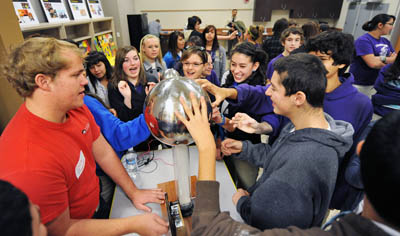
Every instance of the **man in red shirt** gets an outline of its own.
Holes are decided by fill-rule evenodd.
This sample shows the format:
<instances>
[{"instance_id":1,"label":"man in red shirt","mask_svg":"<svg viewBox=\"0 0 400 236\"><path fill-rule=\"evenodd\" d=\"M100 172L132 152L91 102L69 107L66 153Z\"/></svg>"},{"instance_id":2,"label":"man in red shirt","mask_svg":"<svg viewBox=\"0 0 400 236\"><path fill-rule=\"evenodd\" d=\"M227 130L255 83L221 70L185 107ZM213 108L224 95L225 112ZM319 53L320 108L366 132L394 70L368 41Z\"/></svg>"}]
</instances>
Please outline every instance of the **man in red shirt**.
<instances>
[{"instance_id":1,"label":"man in red shirt","mask_svg":"<svg viewBox=\"0 0 400 236\"><path fill-rule=\"evenodd\" d=\"M120 186L138 209L150 212L152 210L143 204L150 202L162 203L165 194L160 190L139 190L128 176L119 159L102 135L89 110L83 103L84 87L87 83L83 66L83 55L75 45L51 38L32 38L13 50L3 68L4 75L17 91L25 100L5 130L0 139L0 178L8 181L26 193L32 202L40 207L42 221L47 227L50 235L118 235L134 232L141 234L162 234L167 232L168 224L155 214L147 214L120 219L106 220L91 220L99 208L99 181L95 173L95 162Z\"/></svg>"}]
</instances>

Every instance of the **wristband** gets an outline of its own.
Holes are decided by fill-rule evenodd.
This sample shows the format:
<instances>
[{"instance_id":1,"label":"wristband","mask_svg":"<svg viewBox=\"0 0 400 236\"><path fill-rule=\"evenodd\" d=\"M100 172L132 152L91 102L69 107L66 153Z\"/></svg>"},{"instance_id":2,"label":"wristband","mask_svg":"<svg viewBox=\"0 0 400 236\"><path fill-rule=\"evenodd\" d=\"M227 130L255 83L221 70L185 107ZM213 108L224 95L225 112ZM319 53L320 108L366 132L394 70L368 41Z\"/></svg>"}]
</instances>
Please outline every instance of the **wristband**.
<instances>
[{"instance_id":1,"label":"wristband","mask_svg":"<svg viewBox=\"0 0 400 236\"><path fill-rule=\"evenodd\" d=\"M222 119L221 123L218 123L216 124L222 126L225 125L226 120L224 115L221 113L221 117Z\"/></svg>"}]
</instances>

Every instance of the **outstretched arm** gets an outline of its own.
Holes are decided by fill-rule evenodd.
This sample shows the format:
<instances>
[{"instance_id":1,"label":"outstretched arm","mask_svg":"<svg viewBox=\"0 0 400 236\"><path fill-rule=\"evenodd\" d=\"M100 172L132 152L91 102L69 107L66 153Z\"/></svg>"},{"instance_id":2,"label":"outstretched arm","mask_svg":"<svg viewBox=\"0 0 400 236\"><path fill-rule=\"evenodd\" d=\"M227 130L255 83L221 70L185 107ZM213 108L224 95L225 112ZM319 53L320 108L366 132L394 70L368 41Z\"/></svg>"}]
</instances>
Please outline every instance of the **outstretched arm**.
<instances>
[{"instance_id":1,"label":"outstretched arm","mask_svg":"<svg viewBox=\"0 0 400 236\"><path fill-rule=\"evenodd\" d=\"M215 180L215 163L216 147L213 136L211 132L207 114L207 107L203 96L200 100L201 108L198 102L193 93L190 94L191 97L192 109L188 107L186 103L182 97L181 97L180 101L183 107L187 117L187 119L177 112L175 113L179 120L183 122L194 140L198 149L199 153L199 170L198 177L199 181Z\"/></svg>"},{"instance_id":2,"label":"outstretched arm","mask_svg":"<svg viewBox=\"0 0 400 236\"><path fill-rule=\"evenodd\" d=\"M96 161L99 165L104 171L116 184L120 186L135 206L138 209L143 210L147 212L151 212L151 209L145 205L146 203L153 202L161 204L165 198L164 193L161 189L152 189L146 190L138 189L129 176L122 165L121 161L117 156L114 151L101 134L93 143L92 150Z\"/></svg>"},{"instance_id":3,"label":"outstretched arm","mask_svg":"<svg viewBox=\"0 0 400 236\"><path fill-rule=\"evenodd\" d=\"M262 122L260 123L255 120L245 113L243 113L237 112L230 122L230 124L232 124L234 128L238 128L243 131L247 133L264 134L268 134L272 132L273 130L272 126L268 123L266 122Z\"/></svg>"},{"instance_id":4,"label":"outstretched arm","mask_svg":"<svg viewBox=\"0 0 400 236\"><path fill-rule=\"evenodd\" d=\"M219 106L219 104L223 101L228 98L229 99L236 100L237 98L237 93L236 89L232 88L222 88L217 86L213 84L207 80L201 79L197 79L196 82L204 89L208 92L214 95L216 100L212 104L213 107Z\"/></svg>"}]
</instances>

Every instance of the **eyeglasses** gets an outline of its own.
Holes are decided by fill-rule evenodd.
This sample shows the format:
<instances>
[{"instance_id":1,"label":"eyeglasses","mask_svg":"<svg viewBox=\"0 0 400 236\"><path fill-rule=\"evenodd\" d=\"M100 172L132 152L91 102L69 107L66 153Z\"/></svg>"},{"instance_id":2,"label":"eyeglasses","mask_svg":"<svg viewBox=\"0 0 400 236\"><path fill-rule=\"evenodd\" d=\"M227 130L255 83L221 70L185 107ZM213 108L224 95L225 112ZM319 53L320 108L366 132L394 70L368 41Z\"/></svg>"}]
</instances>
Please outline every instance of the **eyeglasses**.
<instances>
[{"instance_id":1,"label":"eyeglasses","mask_svg":"<svg viewBox=\"0 0 400 236\"><path fill-rule=\"evenodd\" d=\"M191 64L193 67L197 67L196 68L204 64L202 63L191 63L185 62L181 64L185 67L189 67Z\"/></svg>"},{"instance_id":2,"label":"eyeglasses","mask_svg":"<svg viewBox=\"0 0 400 236\"><path fill-rule=\"evenodd\" d=\"M392 26L394 25L394 22L390 23L384 23Z\"/></svg>"}]
</instances>

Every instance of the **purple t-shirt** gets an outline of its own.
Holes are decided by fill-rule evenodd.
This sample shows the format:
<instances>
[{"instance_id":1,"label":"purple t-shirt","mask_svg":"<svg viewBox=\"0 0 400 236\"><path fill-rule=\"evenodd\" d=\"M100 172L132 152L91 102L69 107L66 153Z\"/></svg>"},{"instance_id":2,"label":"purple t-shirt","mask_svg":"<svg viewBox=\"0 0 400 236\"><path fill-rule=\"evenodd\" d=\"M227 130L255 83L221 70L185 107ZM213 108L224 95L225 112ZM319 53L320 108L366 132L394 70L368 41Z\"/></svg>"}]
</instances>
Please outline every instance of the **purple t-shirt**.
<instances>
[{"instance_id":1,"label":"purple t-shirt","mask_svg":"<svg viewBox=\"0 0 400 236\"><path fill-rule=\"evenodd\" d=\"M279 58L284 57L282 53L280 54L276 57L271 60L268 65L266 76L267 76L267 79L271 80L274 70L274 66L273 65Z\"/></svg>"},{"instance_id":2,"label":"purple t-shirt","mask_svg":"<svg viewBox=\"0 0 400 236\"><path fill-rule=\"evenodd\" d=\"M355 48L356 54L353 62L350 67L350 71L354 76L355 80L354 84L361 85L373 85L379 73L379 69L374 69L369 67L361 57L365 55L372 54L375 56L379 56L383 55L390 56L390 54L394 52L394 50L389 40L383 37L377 39L373 37L368 33L366 33L358 38L355 42Z\"/></svg>"}]
</instances>

